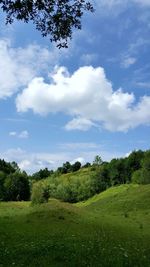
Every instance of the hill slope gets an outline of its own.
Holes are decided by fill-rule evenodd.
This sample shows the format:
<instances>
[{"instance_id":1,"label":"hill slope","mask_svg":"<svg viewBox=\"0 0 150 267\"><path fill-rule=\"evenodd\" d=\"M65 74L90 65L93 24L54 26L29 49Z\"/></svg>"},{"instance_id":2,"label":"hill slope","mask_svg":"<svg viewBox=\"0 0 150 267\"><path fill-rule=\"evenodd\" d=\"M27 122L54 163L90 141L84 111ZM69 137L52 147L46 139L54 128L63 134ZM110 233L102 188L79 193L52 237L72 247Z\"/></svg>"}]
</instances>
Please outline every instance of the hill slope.
<instances>
[{"instance_id":1,"label":"hill slope","mask_svg":"<svg viewBox=\"0 0 150 267\"><path fill-rule=\"evenodd\" d=\"M136 185L130 184L128 185L122 185L114 187L112 187L105 191L99 194L98 194L84 202L77 203L76 206L81 207L87 207L89 210L94 209L94 211L98 210L102 212L110 213L117 212L121 212L125 211L130 212L142 210L146 210L150 209L150 185Z\"/></svg>"},{"instance_id":2,"label":"hill slope","mask_svg":"<svg viewBox=\"0 0 150 267\"><path fill-rule=\"evenodd\" d=\"M0 265L5 267L9 266L26 266L33 267L38 265L41 267L105 267L149 267L150 259L150 230L149 226L150 216L150 186L139 186L125 185L118 187L112 188L84 202L73 205L65 203L52 199L46 204L38 206L31 206L29 202L6 203L0 203Z\"/></svg>"}]
</instances>

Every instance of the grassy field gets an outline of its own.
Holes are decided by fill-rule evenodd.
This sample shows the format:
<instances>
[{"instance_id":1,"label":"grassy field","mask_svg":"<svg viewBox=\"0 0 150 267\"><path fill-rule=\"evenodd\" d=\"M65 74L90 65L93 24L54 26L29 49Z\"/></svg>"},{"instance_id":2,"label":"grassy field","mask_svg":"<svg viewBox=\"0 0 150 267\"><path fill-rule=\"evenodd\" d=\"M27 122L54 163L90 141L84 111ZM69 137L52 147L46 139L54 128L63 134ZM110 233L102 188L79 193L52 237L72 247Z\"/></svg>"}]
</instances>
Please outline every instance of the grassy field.
<instances>
[{"instance_id":1,"label":"grassy field","mask_svg":"<svg viewBox=\"0 0 150 267\"><path fill-rule=\"evenodd\" d=\"M18 202L0 203L0 266L20 266L59 267L80 267L84 266L89 267L122 267L126 266L133 267L150 267L150 185L142 186L126 185L112 188L84 202L72 205L52 199L46 204L38 206L31 206L31 202Z\"/></svg>"}]
</instances>

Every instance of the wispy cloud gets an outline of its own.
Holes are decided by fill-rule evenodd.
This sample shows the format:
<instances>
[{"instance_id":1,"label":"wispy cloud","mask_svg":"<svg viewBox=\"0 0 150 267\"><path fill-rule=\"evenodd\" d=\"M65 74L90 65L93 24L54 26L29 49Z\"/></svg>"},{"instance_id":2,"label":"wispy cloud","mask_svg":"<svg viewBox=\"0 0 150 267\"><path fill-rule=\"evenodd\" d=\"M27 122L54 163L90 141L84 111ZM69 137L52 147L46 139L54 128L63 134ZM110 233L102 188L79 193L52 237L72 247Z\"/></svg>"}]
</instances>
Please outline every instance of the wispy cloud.
<instances>
[{"instance_id":1,"label":"wispy cloud","mask_svg":"<svg viewBox=\"0 0 150 267\"><path fill-rule=\"evenodd\" d=\"M29 136L29 134L27 130L24 130L20 132L13 131L9 132L9 136L15 137L23 139L27 139Z\"/></svg>"},{"instance_id":2,"label":"wispy cloud","mask_svg":"<svg viewBox=\"0 0 150 267\"><path fill-rule=\"evenodd\" d=\"M127 68L128 68L136 63L137 59L134 57L126 57L122 60L121 65L122 67Z\"/></svg>"},{"instance_id":3,"label":"wispy cloud","mask_svg":"<svg viewBox=\"0 0 150 267\"><path fill-rule=\"evenodd\" d=\"M60 166L62 166L63 163L67 161L74 163L74 162L79 161L84 164L86 162L93 162L95 156L100 154L102 158L105 162L105 160L109 161L113 158L118 158L122 156L126 153L123 153L115 151L106 151L99 148L87 151L81 150L83 149L78 149L78 151L71 151L70 153L70 150L66 151L59 151L56 153L48 153L42 152L36 153L23 150L21 148L17 148L15 149L10 149L4 152L0 152L0 158L4 158L5 160L10 162L14 161L18 163L19 167L23 170L27 171L29 173L33 173L42 169L46 167L49 169L55 169Z\"/></svg>"}]
</instances>

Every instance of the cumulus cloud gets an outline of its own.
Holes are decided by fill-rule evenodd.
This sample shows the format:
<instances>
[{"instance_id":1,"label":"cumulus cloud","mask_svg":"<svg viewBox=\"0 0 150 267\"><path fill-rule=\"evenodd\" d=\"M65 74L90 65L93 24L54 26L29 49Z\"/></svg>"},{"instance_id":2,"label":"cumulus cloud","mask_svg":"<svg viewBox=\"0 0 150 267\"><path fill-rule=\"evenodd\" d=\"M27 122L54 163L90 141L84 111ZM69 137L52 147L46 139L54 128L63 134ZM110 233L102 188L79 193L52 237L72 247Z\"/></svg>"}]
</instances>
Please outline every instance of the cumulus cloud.
<instances>
[{"instance_id":1,"label":"cumulus cloud","mask_svg":"<svg viewBox=\"0 0 150 267\"><path fill-rule=\"evenodd\" d=\"M121 89L114 91L111 83L106 77L104 69L100 67L94 68L91 66L85 66L80 68L71 75L65 67L59 67L52 73L50 83L46 83L43 78L39 77L33 79L29 84L17 97L16 104L18 112L25 112L31 109L35 113L43 115L47 115L49 113L54 113L61 112L73 116L73 119L64 127L68 130L74 129L83 130L87 130L92 126L102 127L111 131L127 131L128 129L136 127L143 124L150 124L150 96L143 96L136 104L136 99L133 93L129 93L125 92Z\"/></svg>"},{"instance_id":2,"label":"cumulus cloud","mask_svg":"<svg viewBox=\"0 0 150 267\"><path fill-rule=\"evenodd\" d=\"M43 71L47 69L48 62L53 62L55 57L55 53L49 52L47 48L42 48L38 45L34 44L31 44L24 48L19 47L17 48L13 48L10 40L6 39L0 39L0 99L3 98L9 97L18 91L19 88L28 84L31 79Z\"/></svg>"}]
</instances>

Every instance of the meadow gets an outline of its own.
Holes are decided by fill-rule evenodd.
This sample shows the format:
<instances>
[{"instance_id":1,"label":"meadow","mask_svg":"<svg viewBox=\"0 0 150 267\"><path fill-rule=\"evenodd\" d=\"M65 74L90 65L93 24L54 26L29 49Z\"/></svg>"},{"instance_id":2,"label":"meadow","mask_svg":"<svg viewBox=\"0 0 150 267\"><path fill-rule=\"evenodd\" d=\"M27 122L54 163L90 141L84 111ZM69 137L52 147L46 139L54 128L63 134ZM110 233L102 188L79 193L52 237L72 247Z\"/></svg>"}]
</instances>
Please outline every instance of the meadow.
<instances>
[{"instance_id":1,"label":"meadow","mask_svg":"<svg viewBox=\"0 0 150 267\"><path fill-rule=\"evenodd\" d=\"M49 199L49 202L41 205L31 205L31 202L0 202L0 266L8 267L13 266L22 267L20 266L61 267L74 267L78 266L95 267L122 267L126 266L139 267L150 267L150 185L134 185L130 184L113 187L83 202L72 204L65 203L54 199Z\"/></svg>"}]
</instances>

